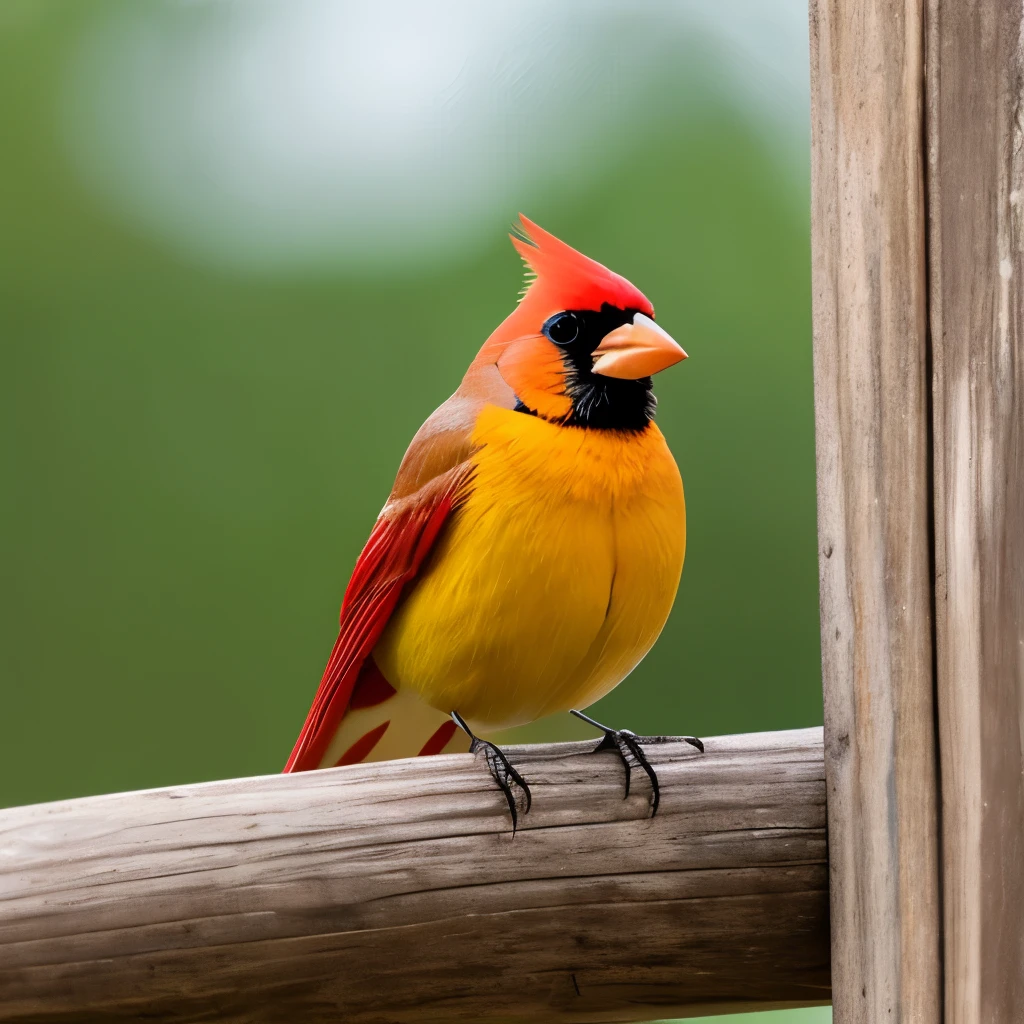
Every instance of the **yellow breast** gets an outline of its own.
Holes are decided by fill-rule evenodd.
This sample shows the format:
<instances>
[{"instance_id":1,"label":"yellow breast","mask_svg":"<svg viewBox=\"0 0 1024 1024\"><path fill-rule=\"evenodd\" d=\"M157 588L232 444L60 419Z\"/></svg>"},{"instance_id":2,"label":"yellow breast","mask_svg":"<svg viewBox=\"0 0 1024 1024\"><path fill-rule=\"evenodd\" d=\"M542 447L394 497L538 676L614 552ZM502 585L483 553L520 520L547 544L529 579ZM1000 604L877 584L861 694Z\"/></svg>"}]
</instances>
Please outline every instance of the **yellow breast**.
<instances>
[{"instance_id":1,"label":"yellow breast","mask_svg":"<svg viewBox=\"0 0 1024 1024\"><path fill-rule=\"evenodd\" d=\"M456 710L483 732L523 724L554 712L588 706L619 683L651 648L667 618L678 586L685 550L685 510L681 477L661 433L653 423L640 435L560 427L539 418L488 406L478 418L473 438L477 450L471 495L445 530L424 572L404 599L374 651L375 660L394 686L415 691L431 706L445 712Z\"/></svg>"}]
</instances>

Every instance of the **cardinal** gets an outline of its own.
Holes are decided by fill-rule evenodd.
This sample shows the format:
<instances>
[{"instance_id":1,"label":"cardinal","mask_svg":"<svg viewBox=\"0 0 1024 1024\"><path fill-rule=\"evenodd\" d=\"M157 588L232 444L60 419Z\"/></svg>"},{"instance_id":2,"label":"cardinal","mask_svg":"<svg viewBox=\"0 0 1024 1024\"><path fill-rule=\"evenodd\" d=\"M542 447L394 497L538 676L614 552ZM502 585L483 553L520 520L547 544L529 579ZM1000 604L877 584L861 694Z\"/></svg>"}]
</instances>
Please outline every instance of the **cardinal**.
<instances>
[{"instance_id":1,"label":"cardinal","mask_svg":"<svg viewBox=\"0 0 1024 1024\"><path fill-rule=\"evenodd\" d=\"M651 302L631 283L523 217L510 239L527 266L527 284L515 309L486 340L455 393L428 418L409 445L392 490L356 563L342 601L340 630L311 708L284 771L290 772L442 752L482 750L517 827L517 786L530 810L530 787L499 747L480 736L568 710L604 733L597 750L615 749L625 765L628 796L631 765L646 772L652 788L652 816L660 796L657 777L636 734L600 724L581 711L616 687L650 650L666 622L678 587L685 551L685 506L681 476L655 418L651 376L687 358L685 352L658 323Z\"/></svg>"}]
</instances>

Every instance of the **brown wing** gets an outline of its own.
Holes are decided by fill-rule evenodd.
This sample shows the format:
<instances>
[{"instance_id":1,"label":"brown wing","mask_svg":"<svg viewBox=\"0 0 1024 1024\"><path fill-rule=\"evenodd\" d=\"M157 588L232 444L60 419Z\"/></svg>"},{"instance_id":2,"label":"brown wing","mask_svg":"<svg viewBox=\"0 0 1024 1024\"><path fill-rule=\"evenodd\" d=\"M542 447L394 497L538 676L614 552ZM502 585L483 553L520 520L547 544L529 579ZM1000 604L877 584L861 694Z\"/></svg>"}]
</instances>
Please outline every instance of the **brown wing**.
<instances>
[{"instance_id":1,"label":"brown wing","mask_svg":"<svg viewBox=\"0 0 1024 1024\"><path fill-rule=\"evenodd\" d=\"M494 366L473 369L457 393L432 414L417 433L404 458L392 492L356 564L342 603L339 633L311 708L284 771L291 772L318 768L350 704L360 672L396 608L407 585L414 579L449 517L472 490L472 429L481 407L489 402L511 408L515 400Z\"/></svg>"}]
</instances>

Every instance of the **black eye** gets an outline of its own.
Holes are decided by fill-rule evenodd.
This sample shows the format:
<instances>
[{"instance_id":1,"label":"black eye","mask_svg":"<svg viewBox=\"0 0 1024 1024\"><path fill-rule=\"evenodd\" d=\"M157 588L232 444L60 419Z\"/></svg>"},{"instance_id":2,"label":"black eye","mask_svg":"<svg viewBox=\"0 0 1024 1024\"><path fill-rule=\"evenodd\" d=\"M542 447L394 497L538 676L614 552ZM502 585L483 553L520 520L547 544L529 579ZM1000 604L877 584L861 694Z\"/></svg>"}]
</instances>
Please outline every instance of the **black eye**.
<instances>
[{"instance_id":1,"label":"black eye","mask_svg":"<svg viewBox=\"0 0 1024 1024\"><path fill-rule=\"evenodd\" d=\"M570 344L580 335L580 323L576 316L571 313L565 312L552 317L545 325L545 332L550 339L558 345L563 346Z\"/></svg>"}]
</instances>

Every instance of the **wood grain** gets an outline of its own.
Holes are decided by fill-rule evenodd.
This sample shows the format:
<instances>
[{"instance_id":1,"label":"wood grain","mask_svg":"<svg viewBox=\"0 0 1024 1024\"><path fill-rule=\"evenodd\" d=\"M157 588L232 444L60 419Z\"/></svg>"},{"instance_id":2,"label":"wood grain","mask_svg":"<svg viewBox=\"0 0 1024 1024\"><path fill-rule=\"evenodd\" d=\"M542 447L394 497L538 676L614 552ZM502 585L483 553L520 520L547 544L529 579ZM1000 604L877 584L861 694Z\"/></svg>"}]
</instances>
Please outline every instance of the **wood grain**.
<instances>
[{"instance_id":1,"label":"wood grain","mask_svg":"<svg viewBox=\"0 0 1024 1024\"><path fill-rule=\"evenodd\" d=\"M1024 1012L1024 630L1024 326L1021 195L1024 190L1022 112L1022 9L1020 0L961 0L957 3L930 1L928 16L928 98L930 319L935 371L934 410L937 661L942 774L946 1024L1020 1021Z\"/></svg>"},{"instance_id":2,"label":"wood grain","mask_svg":"<svg viewBox=\"0 0 1024 1024\"><path fill-rule=\"evenodd\" d=\"M832 926L833 1002L835 1024L938 1022L941 1018L937 795L930 564L930 498L926 324L925 205L923 165L923 0L813 0L810 6L812 125L812 263L820 585Z\"/></svg>"},{"instance_id":3,"label":"wood grain","mask_svg":"<svg viewBox=\"0 0 1024 1024\"><path fill-rule=\"evenodd\" d=\"M588 743L508 749L533 786L534 806L513 838L503 800L479 758L453 755L83 799L0 811L0 1021L110 1021L347 1022L495 1020L623 1021L828 1001L829 987L824 777L821 729L709 739L705 756L676 740L648 747L663 785L660 814L648 819L650 790L644 779L624 801L622 766L612 753L592 754Z\"/></svg>"}]
</instances>

